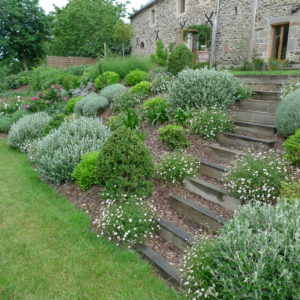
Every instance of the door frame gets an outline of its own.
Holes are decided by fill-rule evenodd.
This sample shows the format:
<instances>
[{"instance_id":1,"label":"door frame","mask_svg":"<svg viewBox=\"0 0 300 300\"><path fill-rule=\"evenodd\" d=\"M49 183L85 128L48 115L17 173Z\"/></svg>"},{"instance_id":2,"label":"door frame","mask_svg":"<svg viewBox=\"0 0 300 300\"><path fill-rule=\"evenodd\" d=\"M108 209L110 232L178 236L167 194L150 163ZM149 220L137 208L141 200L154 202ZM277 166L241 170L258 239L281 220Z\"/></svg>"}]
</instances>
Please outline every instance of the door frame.
<instances>
[{"instance_id":1,"label":"door frame","mask_svg":"<svg viewBox=\"0 0 300 300\"><path fill-rule=\"evenodd\" d=\"M284 22L286 23L272 24L272 38L271 49L271 53L270 58L275 58L273 55L274 51L275 41L276 28L279 27L281 27L280 32L280 43L279 48L278 55L276 59L281 62L285 60L283 59L281 59L282 54L284 31L284 27L285 25L289 25L290 27L290 23L288 22Z\"/></svg>"}]
</instances>

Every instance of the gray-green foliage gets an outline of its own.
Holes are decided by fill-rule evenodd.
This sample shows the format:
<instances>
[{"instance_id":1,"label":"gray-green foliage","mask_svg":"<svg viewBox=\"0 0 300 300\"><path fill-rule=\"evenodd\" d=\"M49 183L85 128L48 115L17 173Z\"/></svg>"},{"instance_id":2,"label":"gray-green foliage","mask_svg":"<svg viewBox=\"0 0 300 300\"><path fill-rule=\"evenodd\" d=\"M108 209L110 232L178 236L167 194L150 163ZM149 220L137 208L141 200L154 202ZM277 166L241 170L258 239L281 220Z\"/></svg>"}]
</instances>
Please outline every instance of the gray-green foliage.
<instances>
[{"instance_id":1,"label":"gray-green foliage","mask_svg":"<svg viewBox=\"0 0 300 300\"><path fill-rule=\"evenodd\" d=\"M233 219L227 222L221 231L219 237L207 247L200 243L188 256L186 283L191 296L196 299L201 299L206 297L210 299L298 299L300 292L300 201L291 206L283 200L275 206L268 204L254 203L243 206Z\"/></svg>"},{"instance_id":2,"label":"gray-green foliage","mask_svg":"<svg viewBox=\"0 0 300 300\"><path fill-rule=\"evenodd\" d=\"M0 133L8 133L10 129L12 123L10 118L5 116L0 116Z\"/></svg>"},{"instance_id":3,"label":"gray-green foliage","mask_svg":"<svg viewBox=\"0 0 300 300\"><path fill-rule=\"evenodd\" d=\"M100 95L106 98L109 102L110 103L112 102L113 98L119 95L123 92L125 92L127 88L124 86L120 84L112 84L114 85L110 85L102 89Z\"/></svg>"},{"instance_id":4,"label":"gray-green foliage","mask_svg":"<svg viewBox=\"0 0 300 300\"><path fill-rule=\"evenodd\" d=\"M98 94L94 93L91 93L86 96L77 102L75 106L74 111L76 115L89 116L95 116L99 113L98 112L104 109L108 106L108 100Z\"/></svg>"},{"instance_id":5,"label":"gray-green foliage","mask_svg":"<svg viewBox=\"0 0 300 300\"><path fill-rule=\"evenodd\" d=\"M240 81L227 71L218 71L211 69L204 68L199 70L185 70L178 74L177 78L173 83L170 90L170 104L175 109L179 107L184 108L188 107L193 108L218 106L219 107L227 107L235 102L238 98L238 90L241 85Z\"/></svg>"},{"instance_id":6,"label":"gray-green foliage","mask_svg":"<svg viewBox=\"0 0 300 300\"><path fill-rule=\"evenodd\" d=\"M11 127L9 134L8 142L11 147L17 148L26 153L30 148L31 145L34 140L39 138L43 136L45 127L51 119L47 113L43 112L40 112L28 115L27 115L20 119L14 124Z\"/></svg>"},{"instance_id":7,"label":"gray-green foliage","mask_svg":"<svg viewBox=\"0 0 300 300\"><path fill-rule=\"evenodd\" d=\"M280 103L277 109L276 120L276 127L279 134L283 136L287 137L294 134L296 130L300 128L300 89L297 90L287 95Z\"/></svg>"},{"instance_id":8,"label":"gray-green foliage","mask_svg":"<svg viewBox=\"0 0 300 300\"><path fill-rule=\"evenodd\" d=\"M80 161L83 154L99 150L110 134L110 130L97 119L93 119L85 117L80 117L80 118L66 121L57 129L37 142L32 153L32 159L35 164L40 175L49 180L57 183L71 180L71 175L75 167Z\"/></svg>"}]
</instances>

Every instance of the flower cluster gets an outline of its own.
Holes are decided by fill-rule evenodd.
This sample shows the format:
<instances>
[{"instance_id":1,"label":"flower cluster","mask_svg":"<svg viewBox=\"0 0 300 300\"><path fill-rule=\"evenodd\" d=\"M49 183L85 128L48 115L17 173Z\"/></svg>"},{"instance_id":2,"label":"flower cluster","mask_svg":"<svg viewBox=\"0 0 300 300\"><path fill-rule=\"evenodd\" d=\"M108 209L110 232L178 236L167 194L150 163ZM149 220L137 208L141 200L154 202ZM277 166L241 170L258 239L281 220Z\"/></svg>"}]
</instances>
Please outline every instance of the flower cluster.
<instances>
[{"instance_id":1,"label":"flower cluster","mask_svg":"<svg viewBox=\"0 0 300 300\"><path fill-rule=\"evenodd\" d=\"M105 203L105 208L100 218L95 220L94 223L100 230L100 235L108 237L109 240L115 241L117 245L126 245L130 247L135 244L144 240L148 237L153 237L154 233L158 230L158 226L155 221L154 214L146 207L142 198L132 195L128 199L128 195L123 195L124 200L123 201L107 199Z\"/></svg>"},{"instance_id":2,"label":"flower cluster","mask_svg":"<svg viewBox=\"0 0 300 300\"><path fill-rule=\"evenodd\" d=\"M270 151L268 152L264 152L252 154L249 153L246 157L237 159L234 165L224 177L225 186L235 197L240 199L244 203L255 201L270 202L274 202L280 194L281 188L281 182L288 179L288 163L283 159L281 154L274 151Z\"/></svg>"},{"instance_id":3,"label":"flower cluster","mask_svg":"<svg viewBox=\"0 0 300 300\"><path fill-rule=\"evenodd\" d=\"M281 99L283 99L289 94L300 88L300 77L296 77L298 78L290 78L288 82L287 83L283 85L280 91L280 95Z\"/></svg>"},{"instance_id":4,"label":"flower cluster","mask_svg":"<svg viewBox=\"0 0 300 300\"><path fill-rule=\"evenodd\" d=\"M19 95L16 100L8 102L2 102L0 105L0 116L2 115L11 114L18 110L22 109L23 105L23 101L21 99Z\"/></svg>"},{"instance_id":5,"label":"flower cluster","mask_svg":"<svg viewBox=\"0 0 300 300\"><path fill-rule=\"evenodd\" d=\"M174 153L168 155L163 158L161 162L158 166L158 174L161 179L168 182L174 183L179 182L183 182L186 177L196 176L199 166L199 162L196 161L194 157L183 153L178 152Z\"/></svg>"},{"instance_id":6,"label":"flower cluster","mask_svg":"<svg viewBox=\"0 0 300 300\"><path fill-rule=\"evenodd\" d=\"M172 74L166 73L161 73L156 76L152 82L151 87L151 92L155 95L168 93L175 78Z\"/></svg>"}]
</instances>

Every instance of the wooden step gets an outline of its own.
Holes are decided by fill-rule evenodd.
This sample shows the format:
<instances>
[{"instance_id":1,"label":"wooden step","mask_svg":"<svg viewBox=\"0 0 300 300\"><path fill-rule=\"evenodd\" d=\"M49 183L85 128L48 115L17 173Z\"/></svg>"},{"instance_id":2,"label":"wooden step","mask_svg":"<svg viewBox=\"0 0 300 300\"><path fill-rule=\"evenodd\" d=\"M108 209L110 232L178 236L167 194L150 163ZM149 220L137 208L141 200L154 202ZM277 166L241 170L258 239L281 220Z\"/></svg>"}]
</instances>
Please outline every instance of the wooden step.
<instances>
[{"instance_id":1,"label":"wooden step","mask_svg":"<svg viewBox=\"0 0 300 300\"><path fill-rule=\"evenodd\" d=\"M179 213L186 218L190 220L195 223L204 227L211 232L217 232L219 228L225 225L226 219L218 215L214 212L195 203L189 200L177 195L171 195L169 201L170 199L170 206Z\"/></svg>"},{"instance_id":2,"label":"wooden step","mask_svg":"<svg viewBox=\"0 0 300 300\"><path fill-rule=\"evenodd\" d=\"M165 240L173 245L177 248L181 250L185 250L188 246L190 246L196 241L195 237L190 234L179 227L161 218L157 218L157 222L160 227L160 230L159 235Z\"/></svg>"},{"instance_id":3,"label":"wooden step","mask_svg":"<svg viewBox=\"0 0 300 300\"><path fill-rule=\"evenodd\" d=\"M234 121L235 129L235 133L241 134L244 135L248 135L256 137L273 137L276 133L276 128L274 125L270 125L254 123L238 121Z\"/></svg>"},{"instance_id":4,"label":"wooden step","mask_svg":"<svg viewBox=\"0 0 300 300\"><path fill-rule=\"evenodd\" d=\"M254 99L259 100L265 100L278 101L280 100L280 96L279 92L275 91L266 91L252 90L252 94Z\"/></svg>"},{"instance_id":5,"label":"wooden step","mask_svg":"<svg viewBox=\"0 0 300 300\"><path fill-rule=\"evenodd\" d=\"M221 180L224 174L227 170L228 169L224 166L219 164L213 163L209 161L203 160L201 160L200 163L200 172L203 174L216 179L219 180Z\"/></svg>"},{"instance_id":6,"label":"wooden step","mask_svg":"<svg viewBox=\"0 0 300 300\"><path fill-rule=\"evenodd\" d=\"M230 163L238 156L242 156L243 154L243 152L233 149L221 146L217 144L210 144L207 149L207 153L210 158L221 162Z\"/></svg>"},{"instance_id":7,"label":"wooden step","mask_svg":"<svg viewBox=\"0 0 300 300\"><path fill-rule=\"evenodd\" d=\"M167 262L167 260L155 251L146 245L144 244L137 244L133 247L135 251L136 251L144 258L148 260L159 272L168 282L174 285L179 287L181 282L181 277L179 271Z\"/></svg>"},{"instance_id":8,"label":"wooden step","mask_svg":"<svg viewBox=\"0 0 300 300\"><path fill-rule=\"evenodd\" d=\"M239 121L253 123L264 124L271 125L275 125L276 118L276 114L272 113L256 111L244 110L233 110L232 113L234 121Z\"/></svg>"},{"instance_id":9,"label":"wooden step","mask_svg":"<svg viewBox=\"0 0 300 300\"><path fill-rule=\"evenodd\" d=\"M241 204L240 200L233 198L228 192L228 191L223 188L219 186L205 181L198 178L188 178L190 179L186 179L184 184L186 189L200 196L205 199L220 205L225 208L229 210L233 210L237 209L240 205Z\"/></svg>"},{"instance_id":10,"label":"wooden step","mask_svg":"<svg viewBox=\"0 0 300 300\"><path fill-rule=\"evenodd\" d=\"M278 101L262 100L240 100L239 105L242 110L246 110L259 111L264 112L275 113L279 103Z\"/></svg>"},{"instance_id":11,"label":"wooden step","mask_svg":"<svg viewBox=\"0 0 300 300\"><path fill-rule=\"evenodd\" d=\"M218 135L217 139L220 144L227 146L231 146L239 148L253 148L256 150L267 151L275 144L274 140L260 139L255 137L247 136L239 134L231 133L224 133L219 135Z\"/></svg>"}]
</instances>

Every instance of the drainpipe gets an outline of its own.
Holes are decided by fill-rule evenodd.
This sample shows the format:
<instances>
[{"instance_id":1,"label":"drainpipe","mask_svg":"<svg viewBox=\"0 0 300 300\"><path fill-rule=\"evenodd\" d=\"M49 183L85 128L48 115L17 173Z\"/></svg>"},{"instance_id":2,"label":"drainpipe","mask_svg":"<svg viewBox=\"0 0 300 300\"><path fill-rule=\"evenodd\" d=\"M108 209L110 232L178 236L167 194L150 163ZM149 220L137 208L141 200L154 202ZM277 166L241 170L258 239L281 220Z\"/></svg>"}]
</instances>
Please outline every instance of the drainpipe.
<instances>
[{"instance_id":1,"label":"drainpipe","mask_svg":"<svg viewBox=\"0 0 300 300\"><path fill-rule=\"evenodd\" d=\"M258 0L253 0L252 6L251 19L250 31L249 44L249 48L247 60L250 62L252 61L253 55L253 50L254 38L255 32L256 16L257 12Z\"/></svg>"},{"instance_id":2,"label":"drainpipe","mask_svg":"<svg viewBox=\"0 0 300 300\"><path fill-rule=\"evenodd\" d=\"M211 54L210 61L211 64L214 64L216 60L216 41L217 35L218 23L219 17L220 1L222 0L217 0L217 3L216 16L213 21L213 25L212 40Z\"/></svg>"}]
</instances>

